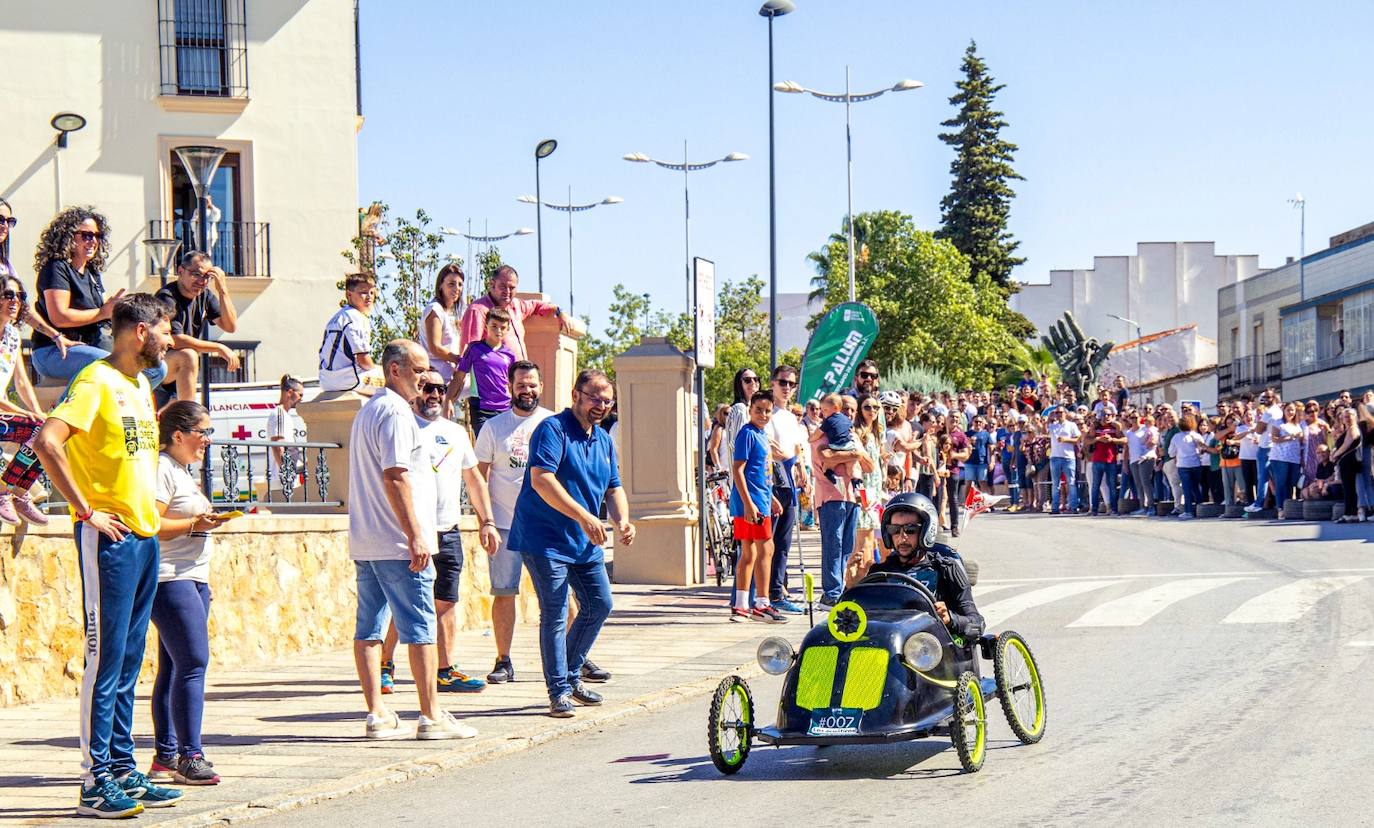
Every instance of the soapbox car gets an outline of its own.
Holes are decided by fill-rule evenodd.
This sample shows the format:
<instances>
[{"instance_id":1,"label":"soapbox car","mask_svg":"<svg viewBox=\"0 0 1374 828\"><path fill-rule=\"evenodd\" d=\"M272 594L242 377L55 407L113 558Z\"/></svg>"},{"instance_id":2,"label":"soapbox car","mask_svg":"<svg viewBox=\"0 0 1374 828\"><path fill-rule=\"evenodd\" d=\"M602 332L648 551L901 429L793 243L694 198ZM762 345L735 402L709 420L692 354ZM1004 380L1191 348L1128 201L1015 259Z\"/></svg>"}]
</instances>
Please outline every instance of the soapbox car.
<instances>
[{"instance_id":1,"label":"soapbox car","mask_svg":"<svg viewBox=\"0 0 1374 828\"><path fill-rule=\"evenodd\" d=\"M807 633L798 653L785 638L769 637L758 646L758 661L766 673L786 676L774 725L758 726L750 686L738 675L722 680L710 704L708 736L710 756L720 772L733 775L743 767L753 742L776 745L880 744L948 734L966 772L979 771L986 753L986 712L992 698L997 697L1013 733L1025 744L1038 743L1045 731L1047 711L1040 671L1026 641L1016 633L985 634L970 642L955 637L936 616L932 591L915 578L899 573L878 571L848 589L824 618ZM993 678L980 678L980 658L992 661Z\"/></svg>"}]
</instances>

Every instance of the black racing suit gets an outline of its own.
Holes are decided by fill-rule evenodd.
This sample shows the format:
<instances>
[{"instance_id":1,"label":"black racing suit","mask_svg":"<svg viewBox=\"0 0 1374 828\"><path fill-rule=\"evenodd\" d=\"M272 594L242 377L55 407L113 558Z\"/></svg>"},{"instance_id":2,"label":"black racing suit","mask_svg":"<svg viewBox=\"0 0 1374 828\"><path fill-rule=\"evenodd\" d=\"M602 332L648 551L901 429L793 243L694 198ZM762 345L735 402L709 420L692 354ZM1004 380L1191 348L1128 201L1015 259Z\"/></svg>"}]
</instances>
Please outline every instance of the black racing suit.
<instances>
[{"instance_id":1,"label":"black racing suit","mask_svg":"<svg viewBox=\"0 0 1374 828\"><path fill-rule=\"evenodd\" d=\"M975 605L968 577L960 558L952 548L944 544L936 543L929 552L907 564L893 551L882 562L872 566L869 573L892 572L908 575L920 581L932 590L937 599L945 604L950 616L949 628L953 634L971 642L979 637L985 629L985 620Z\"/></svg>"}]
</instances>

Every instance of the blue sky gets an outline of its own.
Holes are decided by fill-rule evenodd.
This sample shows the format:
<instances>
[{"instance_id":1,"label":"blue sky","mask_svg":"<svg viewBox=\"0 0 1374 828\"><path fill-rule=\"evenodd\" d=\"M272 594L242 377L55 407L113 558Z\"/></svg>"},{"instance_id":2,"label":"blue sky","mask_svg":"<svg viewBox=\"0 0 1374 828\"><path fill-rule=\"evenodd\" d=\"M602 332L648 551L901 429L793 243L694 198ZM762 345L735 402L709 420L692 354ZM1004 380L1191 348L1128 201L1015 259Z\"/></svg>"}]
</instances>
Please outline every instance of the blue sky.
<instances>
[{"instance_id":1,"label":"blue sky","mask_svg":"<svg viewBox=\"0 0 1374 828\"><path fill-rule=\"evenodd\" d=\"M1298 216L1285 201L1299 191L1308 199L1308 252L1323 248L1329 235L1374 220L1368 193L1374 177L1374 113L1368 105L1369 31L1374 28L1374 5L1327 2L966 3L796 0L798 11L775 22L776 78L841 92L848 63L856 93L914 77L927 86L854 106L855 210L900 209L925 228L936 227L953 151L936 139L970 38L1005 88L999 96L1022 175L1009 224L1028 260L1016 273L1021 280L1044 281L1050 269L1089 266L1093 255L1133 254L1136 241L1215 240L1221 253L1256 253L1267 268L1298 252ZM502 232L535 224L534 208L514 199L534 190L533 146L547 136L561 143L543 166L544 199L585 203L616 194L626 201L575 217L576 310L601 330L613 283L621 282L671 311L684 308L682 176L620 159L628 151L679 160L686 138L693 162L743 151L752 159L692 174L692 253L715 260L718 280L768 273L767 25L754 0L654 4L623 2L412 2L362 5L364 127L360 136L360 198L384 200L400 213L424 206L439 223ZM804 258L840 226L845 212L844 106L795 95L777 96L779 290L805 290L813 273ZM545 290L564 303L568 289L567 223L564 215L544 210ZM528 290L536 285L535 240L531 235L501 245Z\"/></svg>"}]
</instances>

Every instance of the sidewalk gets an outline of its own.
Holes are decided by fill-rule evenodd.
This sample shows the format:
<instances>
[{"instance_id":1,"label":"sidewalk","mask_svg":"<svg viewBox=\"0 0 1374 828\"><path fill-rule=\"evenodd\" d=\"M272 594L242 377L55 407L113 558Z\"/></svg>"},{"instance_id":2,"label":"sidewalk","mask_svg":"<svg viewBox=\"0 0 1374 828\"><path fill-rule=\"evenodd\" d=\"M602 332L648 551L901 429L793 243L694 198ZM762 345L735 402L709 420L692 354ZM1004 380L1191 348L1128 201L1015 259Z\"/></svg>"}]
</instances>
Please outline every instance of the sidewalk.
<instances>
[{"instance_id":1,"label":"sidewalk","mask_svg":"<svg viewBox=\"0 0 1374 828\"><path fill-rule=\"evenodd\" d=\"M518 681L473 694L443 694L444 706L480 730L477 739L446 742L392 741L370 742L362 738L364 710L349 649L265 668L209 673L204 727L205 750L223 779L219 786L185 788L185 799L175 808L146 811L137 821L183 827L246 820L343 794L491 759L709 691L720 677L743 666L747 674L757 673L752 659L758 640L775 633L799 640L808 628L803 615L786 625L740 624L726 620L726 589L615 586L615 609L593 651L594 661L614 674L611 683L595 686L607 699L601 708L580 708L574 720L550 719L538 656L537 626L517 626L513 654ZM71 699L0 711L0 820L14 824L71 824L78 791L77 700ZM459 636L460 667L483 678L495 659L490 634L473 632ZM388 701L412 727L419 714L403 651L398 654L399 685ZM135 716L140 768L146 771L152 752L146 686L141 686Z\"/></svg>"}]
</instances>

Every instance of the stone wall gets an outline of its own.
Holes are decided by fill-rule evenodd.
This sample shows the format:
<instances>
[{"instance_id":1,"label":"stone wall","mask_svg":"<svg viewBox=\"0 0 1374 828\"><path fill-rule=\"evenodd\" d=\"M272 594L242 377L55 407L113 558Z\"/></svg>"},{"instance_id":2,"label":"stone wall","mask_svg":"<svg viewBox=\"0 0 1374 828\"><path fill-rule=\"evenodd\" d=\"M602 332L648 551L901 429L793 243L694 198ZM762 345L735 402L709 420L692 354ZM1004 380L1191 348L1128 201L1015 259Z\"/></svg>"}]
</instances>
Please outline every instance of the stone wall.
<instances>
[{"instance_id":1,"label":"stone wall","mask_svg":"<svg viewBox=\"0 0 1374 828\"><path fill-rule=\"evenodd\" d=\"M210 619L212 669L289 660L292 656L346 646L351 641L356 606L353 567L347 555L347 516L249 516L234 521L217 531L211 578L213 601ZM55 517L50 525L20 536L7 532L0 540L0 707L77 694L82 671L81 584L69 518ZM489 625L491 600L486 555L477 544L474 521L464 520L464 565L459 628L471 629ZM527 575L517 607L520 621L537 619L537 606ZM151 627L141 681L151 681L156 651L156 633Z\"/></svg>"}]
</instances>

